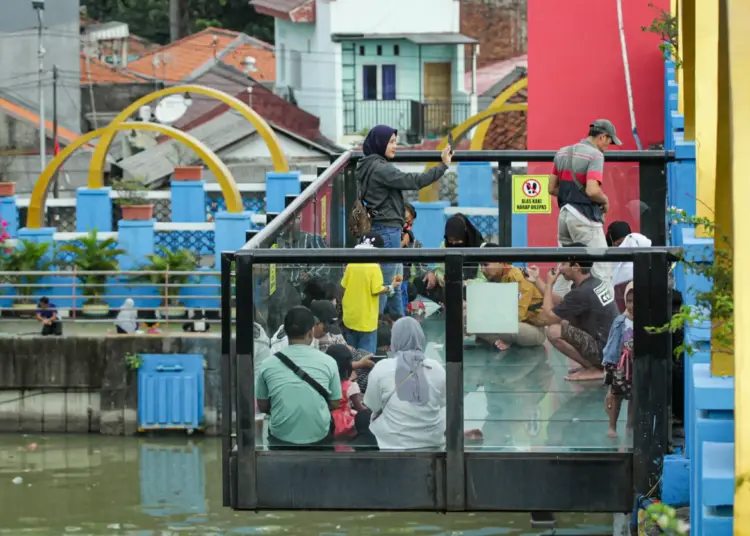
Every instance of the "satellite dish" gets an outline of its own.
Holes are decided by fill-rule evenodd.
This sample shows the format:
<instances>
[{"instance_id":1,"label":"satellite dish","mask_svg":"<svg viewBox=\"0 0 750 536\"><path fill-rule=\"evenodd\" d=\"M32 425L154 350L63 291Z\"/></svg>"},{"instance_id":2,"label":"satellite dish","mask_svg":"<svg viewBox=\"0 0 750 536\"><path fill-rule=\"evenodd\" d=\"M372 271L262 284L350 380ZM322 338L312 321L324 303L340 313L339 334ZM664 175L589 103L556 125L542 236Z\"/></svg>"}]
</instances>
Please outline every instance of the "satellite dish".
<instances>
[{"instance_id":1,"label":"satellite dish","mask_svg":"<svg viewBox=\"0 0 750 536\"><path fill-rule=\"evenodd\" d=\"M188 108L188 105L184 96L183 95L175 94L164 98L157 104L155 111L155 115L158 121L163 124L172 124L181 118L186 112Z\"/></svg>"}]
</instances>

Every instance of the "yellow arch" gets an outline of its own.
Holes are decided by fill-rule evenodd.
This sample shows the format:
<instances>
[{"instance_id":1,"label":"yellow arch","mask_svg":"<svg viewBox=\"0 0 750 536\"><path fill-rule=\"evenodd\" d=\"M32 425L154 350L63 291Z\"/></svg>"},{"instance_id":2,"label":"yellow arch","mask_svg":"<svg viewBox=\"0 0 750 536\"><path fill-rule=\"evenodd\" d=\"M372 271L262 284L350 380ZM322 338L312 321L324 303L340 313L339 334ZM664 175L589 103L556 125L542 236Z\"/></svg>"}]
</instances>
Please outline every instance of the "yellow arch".
<instances>
[{"instance_id":1,"label":"yellow arch","mask_svg":"<svg viewBox=\"0 0 750 536\"><path fill-rule=\"evenodd\" d=\"M269 149L275 172L289 172L289 165L278 138L267 122L250 107L238 99L224 92L208 87L197 85L180 85L162 89L149 94L133 102L114 118L108 127L127 121L133 115L142 107L160 98L176 94L189 93L211 97L225 104L236 111L251 123L264 140ZM103 181L106 156L116 133L115 129L103 133L92 156L88 179L88 187L94 189L103 187Z\"/></svg>"},{"instance_id":2,"label":"yellow arch","mask_svg":"<svg viewBox=\"0 0 750 536\"><path fill-rule=\"evenodd\" d=\"M528 103L514 103L512 104L505 104L488 108L469 118L467 120L453 128L451 132L453 136L454 140L458 140L471 129L485 121L501 113L516 111L528 111ZM437 201L439 198L439 182L420 190L419 195L419 200L425 202ZM442 150L447 144L447 136L437 145L437 150ZM438 164L432 163L426 166L426 170Z\"/></svg>"},{"instance_id":3,"label":"yellow arch","mask_svg":"<svg viewBox=\"0 0 750 536\"><path fill-rule=\"evenodd\" d=\"M489 107L490 108L499 107L503 105L515 94L528 86L528 78L526 77L520 79L507 88L500 94L495 99ZM485 139L492 121L484 121L479 124L472 138L471 143L470 150L482 150Z\"/></svg>"},{"instance_id":4,"label":"yellow arch","mask_svg":"<svg viewBox=\"0 0 750 536\"><path fill-rule=\"evenodd\" d=\"M27 219L27 227L33 229L41 228L44 223L44 208L50 183L58 170L73 153L80 147L97 138L103 138L109 134L113 135L120 131L133 130L156 132L174 139L186 145L195 152L214 175L221 188L226 204L228 212L237 213L243 211L241 195L233 177L226 165L219 159L217 155L197 139L187 133L166 125L146 122L125 122L117 123L113 122L108 126L82 135L67 146L51 161L40 175L34 186L29 203Z\"/></svg>"}]
</instances>

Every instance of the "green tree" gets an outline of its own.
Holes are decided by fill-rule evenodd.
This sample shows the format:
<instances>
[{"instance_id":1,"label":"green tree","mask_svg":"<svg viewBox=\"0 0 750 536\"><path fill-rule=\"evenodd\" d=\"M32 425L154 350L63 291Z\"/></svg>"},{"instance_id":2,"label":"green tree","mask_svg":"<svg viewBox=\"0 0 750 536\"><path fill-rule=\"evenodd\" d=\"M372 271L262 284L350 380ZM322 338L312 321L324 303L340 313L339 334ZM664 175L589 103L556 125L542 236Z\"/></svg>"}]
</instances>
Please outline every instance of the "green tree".
<instances>
[{"instance_id":1,"label":"green tree","mask_svg":"<svg viewBox=\"0 0 750 536\"><path fill-rule=\"evenodd\" d=\"M88 16L102 22L117 21L128 23L131 33L156 43L165 44L169 42L169 0L82 0L81 4L86 10ZM212 26L245 33L273 44L274 28L273 18L256 12L247 0L186 0L190 24L190 31L194 32Z\"/></svg>"}]
</instances>

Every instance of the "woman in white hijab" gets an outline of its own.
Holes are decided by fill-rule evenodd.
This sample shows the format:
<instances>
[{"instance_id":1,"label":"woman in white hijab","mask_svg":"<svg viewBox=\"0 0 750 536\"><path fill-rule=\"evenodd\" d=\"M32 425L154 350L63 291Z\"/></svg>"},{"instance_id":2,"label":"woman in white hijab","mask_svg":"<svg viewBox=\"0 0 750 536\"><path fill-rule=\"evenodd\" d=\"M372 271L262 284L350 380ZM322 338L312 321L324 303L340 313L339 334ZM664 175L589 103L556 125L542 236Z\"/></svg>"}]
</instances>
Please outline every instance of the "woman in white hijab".
<instances>
[{"instance_id":1,"label":"woman in white hijab","mask_svg":"<svg viewBox=\"0 0 750 536\"><path fill-rule=\"evenodd\" d=\"M396 449L441 448L445 443L446 371L438 361L425 357L426 339L420 324L413 317L403 317L393 325L391 339L392 357L379 361L368 375L368 387L363 402L373 413L370 430L376 438L380 449Z\"/></svg>"},{"instance_id":2,"label":"woman in white hijab","mask_svg":"<svg viewBox=\"0 0 750 536\"><path fill-rule=\"evenodd\" d=\"M138 312L134 307L134 303L133 299L129 298L124 301L116 318L115 324L118 334L134 334L138 328L137 316Z\"/></svg>"}]
</instances>

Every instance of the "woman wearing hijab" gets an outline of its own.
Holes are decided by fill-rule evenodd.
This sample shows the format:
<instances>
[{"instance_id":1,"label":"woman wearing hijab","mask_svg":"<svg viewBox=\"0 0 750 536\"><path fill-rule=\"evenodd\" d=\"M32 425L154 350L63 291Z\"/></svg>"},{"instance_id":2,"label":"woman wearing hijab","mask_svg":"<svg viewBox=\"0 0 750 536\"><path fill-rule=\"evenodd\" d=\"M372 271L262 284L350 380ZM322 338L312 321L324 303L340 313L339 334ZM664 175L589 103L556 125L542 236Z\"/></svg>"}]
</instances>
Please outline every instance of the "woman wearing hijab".
<instances>
[{"instance_id":1,"label":"woman wearing hijab","mask_svg":"<svg viewBox=\"0 0 750 536\"><path fill-rule=\"evenodd\" d=\"M651 247L652 241L645 236L639 233L633 233L628 223L624 221L613 221L607 229L606 238L609 247L640 248ZM612 275L612 282L614 289L615 298L618 309L621 313L625 311L625 288L633 279L633 262L620 262L613 264Z\"/></svg>"},{"instance_id":2,"label":"woman wearing hijab","mask_svg":"<svg viewBox=\"0 0 750 536\"><path fill-rule=\"evenodd\" d=\"M445 440L446 371L438 361L425 357L426 339L420 324L413 317L404 317L393 323L391 339L392 357L379 361L368 375L368 386L363 402L373 413L369 429L376 437L379 449L399 449L438 448L444 446Z\"/></svg>"},{"instance_id":3,"label":"woman wearing hijab","mask_svg":"<svg viewBox=\"0 0 750 536\"><path fill-rule=\"evenodd\" d=\"M356 176L362 201L370 217L373 231L382 236L386 248L400 248L402 231L405 221L405 202L403 196L404 191L421 189L437 181L443 176L451 162L452 154L450 147L446 145L441 154L442 162L425 173L404 173L388 161L394 158L398 131L386 125L378 125L371 129L363 144L364 158L357 163ZM380 313L384 312L388 304L389 313L400 318L404 313L400 287L393 296L380 296ZM390 282L399 272L399 264L383 264L382 268L384 281Z\"/></svg>"},{"instance_id":4,"label":"woman wearing hijab","mask_svg":"<svg viewBox=\"0 0 750 536\"><path fill-rule=\"evenodd\" d=\"M129 298L124 301L116 318L115 324L118 334L134 334L138 328L137 316L138 312L134 307L134 303L133 299Z\"/></svg>"},{"instance_id":5,"label":"woman wearing hijab","mask_svg":"<svg viewBox=\"0 0 750 536\"><path fill-rule=\"evenodd\" d=\"M463 213L457 213L446 220L444 240L440 247L455 248L475 248L484 247L486 243L482 235L479 231ZM423 285L418 285L418 290L429 298L431 292L434 296L436 290L444 288L444 265L437 265L423 277ZM464 279L469 280L487 281L478 264L464 264ZM442 292L438 291L438 295L442 296ZM442 302L442 297L438 300Z\"/></svg>"}]
</instances>

